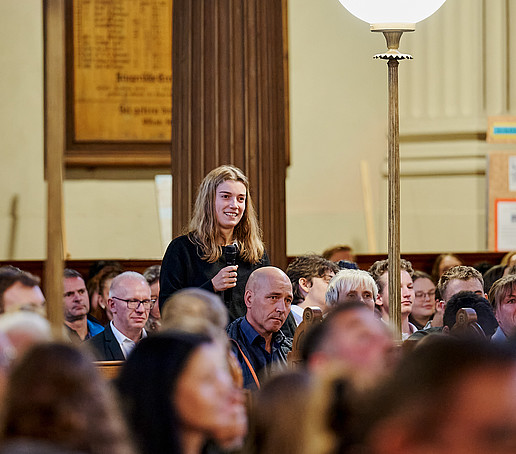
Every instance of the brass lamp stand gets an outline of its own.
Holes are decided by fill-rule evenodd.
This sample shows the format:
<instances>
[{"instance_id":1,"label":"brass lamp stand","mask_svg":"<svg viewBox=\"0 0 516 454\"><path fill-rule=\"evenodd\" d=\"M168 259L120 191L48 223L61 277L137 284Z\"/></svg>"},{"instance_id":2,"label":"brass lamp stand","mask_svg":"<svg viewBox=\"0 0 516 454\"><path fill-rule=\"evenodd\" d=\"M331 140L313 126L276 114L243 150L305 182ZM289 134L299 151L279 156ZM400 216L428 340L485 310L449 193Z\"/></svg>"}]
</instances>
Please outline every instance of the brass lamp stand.
<instances>
[{"instance_id":1,"label":"brass lamp stand","mask_svg":"<svg viewBox=\"0 0 516 454\"><path fill-rule=\"evenodd\" d=\"M413 59L411 55L398 52L399 42L404 31L414 31L416 27L403 26L391 28L387 28L383 26L371 25L371 31L383 33L387 42L388 52L374 55L375 59L387 60L388 68L388 79L389 107L388 114L389 118L388 129L388 180L389 184L388 195L388 256L389 314L390 325L394 328L395 340L401 341L402 337L401 316L401 278L400 255L400 170L399 147L399 112L398 89L398 68L400 60Z\"/></svg>"}]
</instances>

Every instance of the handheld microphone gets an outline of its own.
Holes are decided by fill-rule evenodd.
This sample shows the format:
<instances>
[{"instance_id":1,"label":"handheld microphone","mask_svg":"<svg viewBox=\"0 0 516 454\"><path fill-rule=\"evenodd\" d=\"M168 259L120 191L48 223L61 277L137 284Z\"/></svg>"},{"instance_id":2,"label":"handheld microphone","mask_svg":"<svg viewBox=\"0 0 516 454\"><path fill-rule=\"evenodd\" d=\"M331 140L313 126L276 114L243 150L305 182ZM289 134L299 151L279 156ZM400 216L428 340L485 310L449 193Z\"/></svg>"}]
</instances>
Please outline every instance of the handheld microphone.
<instances>
[{"instance_id":1,"label":"handheld microphone","mask_svg":"<svg viewBox=\"0 0 516 454\"><path fill-rule=\"evenodd\" d=\"M236 265L236 258L238 249L236 244L232 244L224 247L224 251L226 266L232 266ZM224 290L224 302L229 304L232 298L232 288Z\"/></svg>"},{"instance_id":2,"label":"handheld microphone","mask_svg":"<svg viewBox=\"0 0 516 454\"><path fill-rule=\"evenodd\" d=\"M232 266L236 265L237 248L237 244L230 244L232 245L225 246L225 254L226 266Z\"/></svg>"}]
</instances>

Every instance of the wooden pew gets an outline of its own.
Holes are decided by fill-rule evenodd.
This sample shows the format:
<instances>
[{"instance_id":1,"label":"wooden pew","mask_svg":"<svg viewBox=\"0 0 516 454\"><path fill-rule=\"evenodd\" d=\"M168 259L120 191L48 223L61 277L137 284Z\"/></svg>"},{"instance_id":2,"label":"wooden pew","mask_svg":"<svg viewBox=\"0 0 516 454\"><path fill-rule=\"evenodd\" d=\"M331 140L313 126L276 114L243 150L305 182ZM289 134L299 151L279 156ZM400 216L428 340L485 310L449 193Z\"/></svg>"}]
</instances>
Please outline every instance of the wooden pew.
<instances>
[{"instance_id":1,"label":"wooden pew","mask_svg":"<svg viewBox=\"0 0 516 454\"><path fill-rule=\"evenodd\" d=\"M466 335L482 338L486 338L485 334L482 328L479 324L477 320L477 315L475 310L471 308L462 308L457 312L455 325L451 328L451 334L461 336Z\"/></svg>"},{"instance_id":2,"label":"wooden pew","mask_svg":"<svg viewBox=\"0 0 516 454\"><path fill-rule=\"evenodd\" d=\"M125 361L95 361L94 364L104 378L109 381L113 380L117 378L121 368Z\"/></svg>"},{"instance_id":3,"label":"wooden pew","mask_svg":"<svg viewBox=\"0 0 516 454\"><path fill-rule=\"evenodd\" d=\"M287 358L288 362L291 367L295 367L302 360L301 353L301 349L305 335L313 325L322 321L322 310L318 307L305 307L303 314L303 319L296 329L293 340L292 351L288 352Z\"/></svg>"}]
</instances>

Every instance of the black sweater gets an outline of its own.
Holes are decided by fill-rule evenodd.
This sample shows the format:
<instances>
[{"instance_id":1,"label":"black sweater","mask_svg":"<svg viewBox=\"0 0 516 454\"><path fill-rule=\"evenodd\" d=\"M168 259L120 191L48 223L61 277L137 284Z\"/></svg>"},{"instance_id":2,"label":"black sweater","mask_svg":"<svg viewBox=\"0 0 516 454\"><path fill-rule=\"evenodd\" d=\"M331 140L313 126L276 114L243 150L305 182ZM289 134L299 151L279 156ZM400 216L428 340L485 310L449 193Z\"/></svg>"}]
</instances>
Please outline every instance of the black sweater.
<instances>
[{"instance_id":1,"label":"black sweater","mask_svg":"<svg viewBox=\"0 0 516 454\"><path fill-rule=\"evenodd\" d=\"M193 287L202 288L209 291L214 292L211 280L226 264L224 253L215 263L210 263L201 258L201 251L186 234L174 239L169 245L163 258L160 276L160 285L159 304L161 309L166 300L175 292L183 288ZM243 299L246 285L249 275L256 269L270 264L268 256L265 252L260 261L254 265L244 261L237 253L236 262L238 266L237 285L232 288L230 301L224 301L228 309L230 322L246 314L246 307ZM224 293L220 293L221 298L225 299Z\"/></svg>"}]
</instances>

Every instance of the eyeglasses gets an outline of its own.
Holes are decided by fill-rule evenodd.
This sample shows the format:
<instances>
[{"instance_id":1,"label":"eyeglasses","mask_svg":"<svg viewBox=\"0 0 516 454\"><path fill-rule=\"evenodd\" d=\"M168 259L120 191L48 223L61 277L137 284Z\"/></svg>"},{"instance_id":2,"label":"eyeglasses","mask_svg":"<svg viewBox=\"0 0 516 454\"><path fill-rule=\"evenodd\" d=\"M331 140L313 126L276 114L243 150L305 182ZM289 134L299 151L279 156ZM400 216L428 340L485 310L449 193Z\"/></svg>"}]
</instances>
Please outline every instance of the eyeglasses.
<instances>
[{"instance_id":1,"label":"eyeglasses","mask_svg":"<svg viewBox=\"0 0 516 454\"><path fill-rule=\"evenodd\" d=\"M141 305L139 304L143 305L144 309L147 310L152 309L152 308L157 300L149 299L143 300L133 299L129 299L129 300L116 297L113 296L112 299L116 299L122 301L124 301L129 309L136 309Z\"/></svg>"},{"instance_id":2,"label":"eyeglasses","mask_svg":"<svg viewBox=\"0 0 516 454\"><path fill-rule=\"evenodd\" d=\"M427 292L425 292L419 291L415 292L415 297L420 298L424 298L428 296L431 299L435 297L435 290Z\"/></svg>"}]
</instances>

